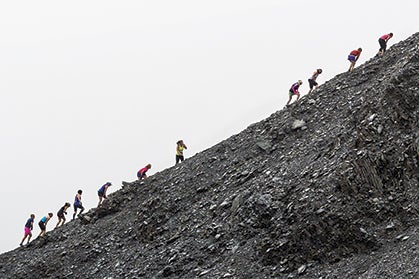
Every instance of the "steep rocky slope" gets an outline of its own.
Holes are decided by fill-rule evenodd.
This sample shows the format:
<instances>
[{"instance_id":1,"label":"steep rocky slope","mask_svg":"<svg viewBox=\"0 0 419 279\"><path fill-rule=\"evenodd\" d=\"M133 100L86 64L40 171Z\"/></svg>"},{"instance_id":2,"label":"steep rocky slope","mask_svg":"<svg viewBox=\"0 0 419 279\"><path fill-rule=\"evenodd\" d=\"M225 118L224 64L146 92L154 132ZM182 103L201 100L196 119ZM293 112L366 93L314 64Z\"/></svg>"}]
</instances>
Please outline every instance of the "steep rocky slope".
<instances>
[{"instance_id":1,"label":"steep rocky slope","mask_svg":"<svg viewBox=\"0 0 419 279\"><path fill-rule=\"evenodd\" d=\"M344 73L327 82L312 94L209 149L202 152L176 166L156 174L141 182L124 183L121 190L112 194L102 207L90 210L83 219L79 219L49 233L42 239L35 239L30 246L0 255L0 278L60 278L69 277L92 278L287 278L298 276L304 278L395 278L418 278L418 270L419 140L419 32L408 39L390 48L384 58L375 58L356 68L352 74Z\"/></svg>"}]
</instances>

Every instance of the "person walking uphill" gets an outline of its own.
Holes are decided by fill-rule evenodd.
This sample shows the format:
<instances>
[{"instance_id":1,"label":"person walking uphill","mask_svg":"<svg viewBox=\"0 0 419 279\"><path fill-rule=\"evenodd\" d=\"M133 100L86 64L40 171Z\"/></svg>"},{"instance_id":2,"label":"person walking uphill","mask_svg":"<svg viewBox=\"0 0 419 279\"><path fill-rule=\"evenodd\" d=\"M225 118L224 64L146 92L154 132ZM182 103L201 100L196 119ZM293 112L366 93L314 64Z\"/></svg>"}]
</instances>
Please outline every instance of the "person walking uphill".
<instances>
[{"instance_id":1,"label":"person walking uphill","mask_svg":"<svg viewBox=\"0 0 419 279\"><path fill-rule=\"evenodd\" d=\"M138 180L144 179L147 178L146 172L150 169L151 169L151 164L147 164L144 168L140 169L137 173L137 176Z\"/></svg>"},{"instance_id":2,"label":"person walking uphill","mask_svg":"<svg viewBox=\"0 0 419 279\"><path fill-rule=\"evenodd\" d=\"M29 242L32 236L33 225L35 217L35 215L33 214L31 214L29 219L27 221L24 228L24 236L20 244L20 246L23 246L23 244L26 238L28 237L27 244L29 244Z\"/></svg>"},{"instance_id":3,"label":"person walking uphill","mask_svg":"<svg viewBox=\"0 0 419 279\"><path fill-rule=\"evenodd\" d=\"M78 190L77 194L76 194L73 206L74 207L73 220L74 220L77 213L77 210L78 208L81 209L78 215L79 216L84 210L84 206L83 208L81 200L82 190Z\"/></svg>"},{"instance_id":4,"label":"person walking uphill","mask_svg":"<svg viewBox=\"0 0 419 279\"><path fill-rule=\"evenodd\" d=\"M351 64L350 65L349 72L351 73L353 70L355 66L356 61L358 60L362 51L362 48L359 48L356 50L351 51L349 55L348 56L348 60L349 60Z\"/></svg>"},{"instance_id":5,"label":"person walking uphill","mask_svg":"<svg viewBox=\"0 0 419 279\"><path fill-rule=\"evenodd\" d=\"M176 164L178 164L180 160L181 163L182 161L183 163L184 159L183 153L184 149L187 149L186 145L184 144L183 140L179 140L177 143L176 152Z\"/></svg>"},{"instance_id":6,"label":"person walking uphill","mask_svg":"<svg viewBox=\"0 0 419 279\"><path fill-rule=\"evenodd\" d=\"M286 105L288 106L291 100L293 95L297 95L297 100L295 101L298 101L300 97L300 94L298 90L300 85L302 85L303 82L300 79L298 82L294 83L291 87L289 91L289 99Z\"/></svg>"},{"instance_id":7,"label":"person walking uphill","mask_svg":"<svg viewBox=\"0 0 419 279\"><path fill-rule=\"evenodd\" d=\"M317 84L316 80L318 76L318 75L322 73L322 69L317 69L313 74L308 80L310 89L308 93L309 95L313 90L313 87L315 87L314 89L317 89L318 85L318 82Z\"/></svg>"},{"instance_id":8,"label":"person walking uphill","mask_svg":"<svg viewBox=\"0 0 419 279\"><path fill-rule=\"evenodd\" d=\"M104 199L107 199L107 194L106 196L107 189L113 184L110 182L106 182L98 191L99 200L98 204L98 208L101 203L103 198Z\"/></svg>"},{"instance_id":9,"label":"person walking uphill","mask_svg":"<svg viewBox=\"0 0 419 279\"><path fill-rule=\"evenodd\" d=\"M67 214L66 210L70 207L70 203L66 202L63 207L62 206L58 212L57 211L58 222L55 228L59 227L59 226L62 220L62 224L60 225L64 225L66 219L64 215L65 214Z\"/></svg>"},{"instance_id":10,"label":"person walking uphill","mask_svg":"<svg viewBox=\"0 0 419 279\"><path fill-rule=\"evenodd\" d=\"M40 222L38 224L41 230L41 231L38 237L43 236L45 236L46 232L46 226L49 220L52 218L53 214L54 213L48 213L48 215L41 218Z\"/></svg>"},{"instance_id":11,"label":"person walking uphill","mask_svg":"<svg viewBox=\"0 0 419 279\"><path fill-rule=\"evenodd\" d=\"M380 48L376 56L383 56L386 50L387 46L387 41L393 37L393 33L388 33L390 34L386 34L380 37L378 41L379 41Z\"/></svg>"}]
</instances>

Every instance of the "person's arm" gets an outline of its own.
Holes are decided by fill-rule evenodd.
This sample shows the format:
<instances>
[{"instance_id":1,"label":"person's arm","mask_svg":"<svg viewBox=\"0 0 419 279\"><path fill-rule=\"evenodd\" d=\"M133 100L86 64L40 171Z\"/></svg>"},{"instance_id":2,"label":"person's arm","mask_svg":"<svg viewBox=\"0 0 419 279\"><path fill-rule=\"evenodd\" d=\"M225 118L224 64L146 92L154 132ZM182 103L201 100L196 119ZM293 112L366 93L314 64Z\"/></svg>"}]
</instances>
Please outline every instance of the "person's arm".
<instances>
[{"instance_id":1,"label":"person's arm","mask_svg":"<svg viewBox=\"0 0 419 279\"><path fill-rule=\"evenodd\" d=\"M187 148L187 147L183 142L183 146L186 150Z\"/></svg>"}]
</instances>

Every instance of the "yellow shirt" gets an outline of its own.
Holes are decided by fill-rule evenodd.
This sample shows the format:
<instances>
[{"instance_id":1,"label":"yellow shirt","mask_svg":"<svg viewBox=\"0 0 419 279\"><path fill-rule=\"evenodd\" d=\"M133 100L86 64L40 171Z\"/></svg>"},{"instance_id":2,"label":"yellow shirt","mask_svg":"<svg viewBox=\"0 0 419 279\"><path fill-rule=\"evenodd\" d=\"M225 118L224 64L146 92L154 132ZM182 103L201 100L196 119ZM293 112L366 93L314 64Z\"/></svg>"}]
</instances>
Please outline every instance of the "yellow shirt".
<instances>
[{"instance_id":1,"label":"yellow shirt","mask_svg":"<svg viewBox=\"0 0 419 279\"><path fill-rule=\"evenodd\" d=\"M178 145L176 149L176 155L181 156L183 156L183 152L184 148L183 146Z\"/></svg>"}]
</instances>

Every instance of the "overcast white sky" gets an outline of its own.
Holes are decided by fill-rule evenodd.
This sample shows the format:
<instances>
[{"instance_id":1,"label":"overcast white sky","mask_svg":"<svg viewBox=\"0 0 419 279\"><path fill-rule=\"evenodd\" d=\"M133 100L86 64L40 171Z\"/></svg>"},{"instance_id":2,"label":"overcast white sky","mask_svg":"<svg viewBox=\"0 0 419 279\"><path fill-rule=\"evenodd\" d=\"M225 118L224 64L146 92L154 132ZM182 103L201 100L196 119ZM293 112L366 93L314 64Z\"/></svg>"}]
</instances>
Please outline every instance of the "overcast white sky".
<instances>
[{"instance_id":1,"label":"overcast white sky","mask_svg":"<svg viewBox=\"0 0 419 279\"><path fill-rule=\"evenodd\" d=\"M38 220L48 212L55 213L48 229L56 225L56 212L67 201L72 203L76 190L84 189L83 200L87 210L97 205L97 188L107 181L113 182L110 192L120 189L121 181L135 181L137 170L148 163L154 164L149 175L174 165L175 142L182 138L189 149L184 152L186 158L206 149L283 108L290 85L299 79L304 81L300 91L305 95L308 90L307 78L318 66L324 70L318 79L320 84L349 68L346 58L350 51L361 46L364 50L357 65L371 58L378 50L378 37L393 31L394 37L388 42L390 46L418 31L418 1L295 1L111 1L92 1L3 1L0 5L0 87L1 154L0 165L2 207L0 219L3 225L0 241L0 253L17 247L23 235L23 227L30 213L36 214L34 237L39 233ZM71 218L72 208L66 217Z\"/></svg>"}]
</instances>

